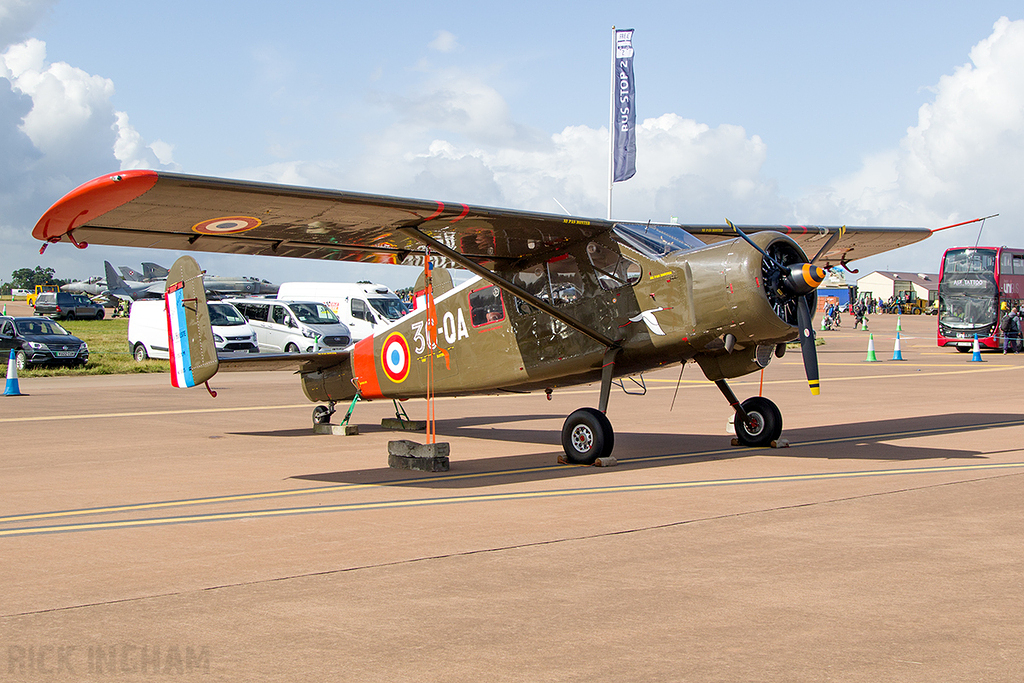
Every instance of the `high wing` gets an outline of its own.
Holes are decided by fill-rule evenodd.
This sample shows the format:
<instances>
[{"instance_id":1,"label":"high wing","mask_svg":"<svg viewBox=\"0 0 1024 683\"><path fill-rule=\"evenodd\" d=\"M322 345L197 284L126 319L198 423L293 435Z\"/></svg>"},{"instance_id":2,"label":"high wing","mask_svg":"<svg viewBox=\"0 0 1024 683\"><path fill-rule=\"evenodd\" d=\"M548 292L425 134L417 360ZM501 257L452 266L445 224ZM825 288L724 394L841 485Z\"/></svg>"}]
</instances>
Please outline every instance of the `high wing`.
<instances>
[{"instance_id":1,"label":"high wing","mask_svg":"<svg viewBox=\"0 0 1024 683\"><path fill-rule=\"evenodd\" d=\"M539 262L563 251L568 244L589 239L614 227L613 221L328 190L192 176L143 170L135 170L102 176L75 189L48 209L32 230L35 238L47 242L69 241L81 247L90 242L118 246L415 265L422 265L424 243L444 246L443 252L459 266L492 269L519 263ZM812 259L830 265L862 258L922 240L932 233L926 228L890 228L762 226L740 226L746 232L777 230L795 239ZM739 236L729 226L679 225L708 243Z\"/></svg>"}]
</instances>

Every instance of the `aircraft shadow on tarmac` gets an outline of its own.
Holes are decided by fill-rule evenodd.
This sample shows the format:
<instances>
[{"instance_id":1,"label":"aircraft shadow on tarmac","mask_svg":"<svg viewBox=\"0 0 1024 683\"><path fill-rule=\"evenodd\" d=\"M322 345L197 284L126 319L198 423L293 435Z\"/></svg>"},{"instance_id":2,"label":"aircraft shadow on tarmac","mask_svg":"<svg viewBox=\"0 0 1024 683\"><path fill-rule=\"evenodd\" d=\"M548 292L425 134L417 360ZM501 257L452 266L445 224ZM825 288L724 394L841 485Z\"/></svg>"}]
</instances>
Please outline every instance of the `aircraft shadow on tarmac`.
<instances>
[{"instance_id":1,"label":"aircraft shadow on tarmac","mask_svg":"<svg viewBox=\"0 0 1024 683\"><path fill-rule=\"evenodd\" d=\"M729 435L699 435L620 432L616 434L615 456L619 463L616 469L658 467L694 462L751 457L792 457L812 459L906 462L932 460L985 460L988 456L981 450L897 445L900 439L983 432L989 429L1024 426L1024 414L953 413L949 414L822 426L785 431L783 435L794 447L784 449L731 447ZM579 476L608 470L590 467L557 467L559 432L550 430L504 429L491 427L501 418L487 417L438 421L439 440L444 441L444 435L481 439L536 443L553 447L545 452L508 456L461 459L458 452L452 452L450 475L494 473L494 477L467 479L445 478L441 475L381 468L297 475L293 479L341 483L367 483L452 489L488 487L513 481L534 481ZM556 416L510 416L508 420L519 422ZM417 441L417 434L404 437Z\"/></svg>"}]
</instances>

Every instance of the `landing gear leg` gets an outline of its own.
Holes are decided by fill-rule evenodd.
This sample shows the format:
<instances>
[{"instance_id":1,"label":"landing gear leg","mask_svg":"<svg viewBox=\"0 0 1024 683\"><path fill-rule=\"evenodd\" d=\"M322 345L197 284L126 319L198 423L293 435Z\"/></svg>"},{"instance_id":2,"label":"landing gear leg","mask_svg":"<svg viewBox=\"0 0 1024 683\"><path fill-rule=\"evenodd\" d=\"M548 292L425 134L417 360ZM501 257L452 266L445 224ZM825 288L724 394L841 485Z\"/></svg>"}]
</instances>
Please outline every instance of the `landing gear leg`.
<instances>
[{"instance_id":1,"label":"landing gear leg","mask_svg":"<svg viewBox=\"0 0 1024 683\"><path fill-rule=\"evenodd\" d=\"M734 422L737 438L742 445L749 447L765 447L770 446L772 442L778 440L782 431L782 414L773 402L763 397L753 397L748 399L741 404L732 390L724 380L717 380L716 384L736 411L736 417Z\"/></svg>"}]
</instances>

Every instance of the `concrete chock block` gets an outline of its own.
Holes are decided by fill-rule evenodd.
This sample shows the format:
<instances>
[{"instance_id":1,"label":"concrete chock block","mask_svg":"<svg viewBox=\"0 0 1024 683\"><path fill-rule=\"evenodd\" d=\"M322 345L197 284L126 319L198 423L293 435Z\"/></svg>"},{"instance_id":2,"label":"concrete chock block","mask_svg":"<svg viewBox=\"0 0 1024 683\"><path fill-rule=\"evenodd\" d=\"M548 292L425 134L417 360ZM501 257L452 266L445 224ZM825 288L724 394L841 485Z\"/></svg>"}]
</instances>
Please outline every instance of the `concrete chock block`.
<instances>
[{"instance_id":1,"label":"concrete chock block","mask_svg":"<svg viewBox=\"0 0 1024 683\"><path fill-rule=\"evenodd\" d=\"M786 439L780 438L777 440L773 440L770 444L772 448L786 448L790 447L790 442Z\"/></svg>"},{"instance_id":2,"label":"concrete chock block","mask_svg":"<svg viewBox=\"0 0 1024 683\"><path fill-rule=\"evenodd\" d=\"M359 435L359 430L358 425L354 425L348 424L344 425L324 424L314 424L314 434L325 434L346 436Z\"/></svg>"},{"instance_id":3,"label":"concrete chock block","mask_svg":"<svg viewBox=\"0 0 1024 683\"><path fill-rule=\"evenodd\" d=\"M426 421L408 420L403 420L396 418L385 418L381 420L381 427L384 429L399 431L426 431Z\"/></svg>"},{"instance_id":4,"label":"concrete chock block","mask_svg":"<svg viewBox=\"0 0 1024 683\"><path fill-rule=\"evenodd\" d=\"M578 466L611 467L617 465L617 461L612 455L604 458L598 458L590 465L586 465L579 463L570 462L564 454L560 454L557 458L557 463L564 465Z\"/></svg>"},{"instance_id":5,"label":"concrete chock block","mask_svg":"<svg viewBox=\"0 0 1024 683\"><path fill-rule=\"evenodd\" d=\"M447 443L421 444L406 440L388 441L388 464L390 468L413 470L428 472L444 472L449 471L450 463L449 458L451 446Z\"/></svg>"}]
</instances>

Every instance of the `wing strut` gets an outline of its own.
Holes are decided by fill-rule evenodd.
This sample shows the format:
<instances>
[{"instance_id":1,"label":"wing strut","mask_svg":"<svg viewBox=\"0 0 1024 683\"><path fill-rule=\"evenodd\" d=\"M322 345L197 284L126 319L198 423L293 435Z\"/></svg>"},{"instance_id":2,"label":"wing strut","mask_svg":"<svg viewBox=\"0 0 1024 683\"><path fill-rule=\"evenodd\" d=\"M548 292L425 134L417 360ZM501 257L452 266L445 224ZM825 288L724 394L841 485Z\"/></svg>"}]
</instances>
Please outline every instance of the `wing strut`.
<instances>
[{"instance_id":1,"label":"wing strut","mask_svg":"<svg viewBox=\"0 0 1024 683\"><path fill-rule=\"evenodd\" d=\"M598 331L585 325L522 288L503 278L466 257L462 254L449 248L421 231L416 227L400 227L398 230L449 258L456 263L491 283L509 292L599 343L610 348L617 348L621 344Z\"/></svg>"}]
</instances>

